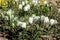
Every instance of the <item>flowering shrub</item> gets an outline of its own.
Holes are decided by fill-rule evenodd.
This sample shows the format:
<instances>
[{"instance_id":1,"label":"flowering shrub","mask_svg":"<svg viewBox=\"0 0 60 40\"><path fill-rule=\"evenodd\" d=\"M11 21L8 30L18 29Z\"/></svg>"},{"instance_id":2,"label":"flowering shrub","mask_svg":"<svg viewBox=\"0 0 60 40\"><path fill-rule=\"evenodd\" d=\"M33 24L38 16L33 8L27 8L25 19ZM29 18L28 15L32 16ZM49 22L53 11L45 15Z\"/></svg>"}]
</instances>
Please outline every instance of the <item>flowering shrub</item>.
<instances>
[{"instance_id":1,"label":"flowering shrub","mask_svg":"<svg viewBox=\"0 0 60 40\"><path fill-rule=\"evenodd\" d=\"M37 0L28 0L30 1L26 0L22 1L23 0L5 0L7 1L3 0L0 0L0 5L1 3L0 8L1 10L0 11L1 11L0 15L2 22L1 27L4 29L2 29L6 36L3 36L9 38L11 40L21 40L19 39L24 40L40 40L42 34L43 35L47 35L51 33L55 34L53 35L57 34L56 28L57 30L59 26L57 26L60 22L59 23L59 18L60 14L58 13L60 13L60 9L56 9L54 8L58 8L54 6L50 3L46 1L42 0L43 1ZM7 34L9 35L6 35Z\"/></svg>"}]
</instances>

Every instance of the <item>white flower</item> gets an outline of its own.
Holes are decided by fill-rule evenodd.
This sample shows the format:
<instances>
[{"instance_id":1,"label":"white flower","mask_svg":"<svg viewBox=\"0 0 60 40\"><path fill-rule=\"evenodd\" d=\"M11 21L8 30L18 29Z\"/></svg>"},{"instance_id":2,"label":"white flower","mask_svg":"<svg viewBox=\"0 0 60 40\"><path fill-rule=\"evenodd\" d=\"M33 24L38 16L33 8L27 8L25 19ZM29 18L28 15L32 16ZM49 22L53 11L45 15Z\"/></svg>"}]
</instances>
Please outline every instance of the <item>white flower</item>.
<instances>
[{"instance_id":1,"label":"white flower","mask_svg":"<svg viewBox=\"0 0 60 40\"><path fill-rule=\"evenodd\" d=\"M23 22L17 21L17 26L20 26L22 23Z\"/></svg>"},{"instance_id":2,"label":"white flower","mask_svg":"<svg viewBox=\"0 0 60 40\"><path fill-rule=\"evenodd\" d=\"M26 5L28 2L29 1L25 0Z\"/></svg>"},{"instance_id":3,"label":"white flower","mask_svg":"<svg viewBox=\"0 0 60 40\"><path fill-rule=\"evenodd\" d=\"M54 19L50 19L50 24L53 25L54 23Z\"/></svg>"},{"instance_id":4,"label":"white flower","mask_svg":"<svg viewBox=\"0 0 60 40\"><path fill-rule=\"evenodd\" d=\"M23 7L25 4L25 2L23 0L22 3Z\"/></svg>"},{"instance_id":5,"label":"white flower","mask_svg":"<svg viewBox=\"0 0 60 40\"><path fill-rule=\"evenodd\" d=\"M37 4L38 2L38 0L32 0L32 3Z\"/></svg>"},{"instance_id":6,"label":"white flower","mask_svg":"<svg viewBox=\"0 0 60 40\"><path fill-rule=\"evenodd\" d=\"M37 15L33 14L32 13L32 17L35 17Z\"/></svg>"},{"instance_id":7,"label":"white flower","mask_svg":"<svg viewBox=\"0 0 60 40\"><path fill-rule=\"evenodd\" d=\"M60 9L58 9L58 12L60 12Z\"/></svg>"},{"instance_id":8,"label":"white flower","mask_svg":"<svg viewBox=\"0 0 60 40\"><path fill-rule=\"evenodd\" d=\"M59 22L56 21L58 20L51 19L50 20L50 24L53 25Z\"/></svg>"},{"instance_id":9,"label":"white flower","mask_svg":"<svg viewBox=\"0 0 60 40\"><path fill-rule=\"evenodd\" d=\"M24 22L22 22L21 26L22 28L26 28L26 25L28 25Z\"/></svg>"},{"instance_id":10,"label":"white flower","mask_svg":"<svg viewBox=\"0 0 60 40\"><path fill-rule=\"evenodd\" d=\"M20 0L15 0L17 2Z\"/></svg>"},{"instance_id":11,"label":"white flower","mask_svg":"<svg viewBox=\"0 0 60 40\"><path fill-rule=\"evenodd\" d=\"M49 18L47 17L44 18L44 23L49 23Z\"/></svg>"},{"instance_id":12,"label":"white flower","mask_svg":"<svg viewBox=\"0 0 60 40\"><path fill-rule=\"evenodd\" d=\"M9 20L8 16L5 16L5 20Z\"/></svg>"},{"instance_id":13,"label":"white flower","mask_svg":"<svg viewBox=\"0 0 60 40\"><path fill-rule=\"evenodd\" d=\"M28 11L30 9L30 5L28 4L24 7L24 11Z\"/></svg>"},{"instance_id":14,"label":"white flower","mask_svg":"<svg viewBox=\"0 0 60 40\"><path fill-rule=\"evenodd\" d=\"M29 17L29 23L33 23L33 17Z\"/></svg>"},{"instance_id":15,"label":"white flower","mask_svg":"<svg viewBox=\"0 0 60 40\"><path fill-rule=\"evenodd\" d=\"M31 23L32 25L33 21L37 21L40 17L35 15L36 14L32 14L32 17L29 17L29 23Z\"/></svg>"},{"instance_id":16,"label":"white flower","mask_svg":"<svg viewBox=\"0 0 60 40\"><path fill-rule=\"evenodd\" d=\"M7 12L8 15L11 15L12 11L10 8Z\"/></svg>"},{"instance_id":17,"label":"white flower","mask_svg":"<svg viewBox=\"0 0 60 40\"><path fill-rule=\"evenodd\" d=\"M41 21L43 21L45 17L43 14L41 17Z\"/></svg>"},{"instance_id":18,"label":"white flower","mask_svg":"<svg viewBox=\"0 0 60 40\"><path fill-rule=\"evenodd\" d=\"M54 23L55 24L57 24L58 23L56 19Z\"/></svg>"},{"instance_id":19,"label":"white flower","mask_svg":"<svg viewBox=\"0 0 60 40\"><path fill-rule=\"evenodd\" d=\"M41 3L41 1L38 2Z\"/></svg>"},{"instance_id":20,"label":"white flower","mask_svg":"<svg viewBox=\"0 0 60 40\"><path fill-rule=\"evenodd\" d=\"M39 16L35 16L34 19L36 22L40 17Z\"/></svg>"},{"instance_id":21,"label":"white flower","mask_svg":"<svg viewBox=\"0 0 60 40\"><path fill-rule=\"evenodd\" d=\"M40 18L40 16L36 16L35 14L32 14L33 19L36 21Z\"/></svg>"},{"instance_id":22,"label":"white flower","mask_svg":"<svg viewBox=\"0 0 60 40\"><path fill-rule=\"evenodd\" d=\"M21 4L19 4L19 9L22 9L23 5Z\"/></svg>"},{"instance_id":23,"label":"white flower","mask_svg":"<svg viewBox=\"0 0 60 40\"><path fill-rule=\"evenodd\" d=\"M49 2L45 1L44 0L44 4L47 4Z\"/></svg>"},{"instance_id":24,"label":"white flower","mask_svg":"<svg viewBox=\"0 0 60 40\"><path fill-rule=\"evenodd\" d=\"M26 28L26 25L28 25L24 22L22 22L18 21L17 24L17 26L21 26L22 28Z\"/></svg>"},{"instance_id":25,"label":"white flower","mask_svg":"<svg viewBox=\"0 0 60 40\"><path fill-rule=\"evenodd\" d=\"M32 0L32 2L35 6L38 2L38 0Z\"/></svg>"}]
</instances>

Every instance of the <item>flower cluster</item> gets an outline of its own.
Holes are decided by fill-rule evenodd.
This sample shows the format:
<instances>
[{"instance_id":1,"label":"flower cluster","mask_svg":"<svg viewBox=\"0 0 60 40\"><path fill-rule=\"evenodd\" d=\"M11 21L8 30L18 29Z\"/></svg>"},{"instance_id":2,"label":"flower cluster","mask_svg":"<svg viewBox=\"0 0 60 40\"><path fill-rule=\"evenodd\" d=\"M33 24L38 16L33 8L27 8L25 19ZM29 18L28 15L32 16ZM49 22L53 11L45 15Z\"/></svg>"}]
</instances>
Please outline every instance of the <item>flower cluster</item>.
<instances>
[{"instance_id":1,"label":"flower cluster","mask_svg":"<svg viewBox=\"0 0 60 40\"><path fill-rule=\"evenodd\" d=\"M15 36L15 34L19 35L19 37L21 37L19 40L22 38L25 38L26 35L29 36L29 38L26 37L27 38L27 40L35 40L35 39L38 40L37 37L41 37L39 36L40 34L45 34L45 33L47 34L52 31L50 30L51 28L53 29L52 26L54 26L60 22L58 21L59 19L58 18L59 18L60 14L57 14L60 13L60 9L57 9L57 11L55 10L55 7L51 5L50 3L48 3L48 1L45 0L42 0L40 1L40 0L6 0L5 3L1 3L1 1L4 2L4 0L2 0L0 1L0 4L2 4L2 5L0 5L0 7L3 11L2 12L0 11L1 14L0 16L1 16L1 19L3 20L3 30L7 29L10 30L14 35ZM7 7L6 7L6 4L7 4ZM55 29L53 30L55 32ZM20 35L19 35L19 32L20 32ZM48 33L47 31L49 31ZM47 31L44 30L47 30ZM23 36L20 36L23 35ZM31 39L28 39L31 38ZM6 1L8 1L6 2ZM5 4L5 3L7 3ZM59 12L57 13L57 12ZM31 37L31 36L33 36ZM5 7L5 8L4 7ZM56 11L56 12L55 11ZM23 31L22 30L23 30ZM22 32L21 31L22 31ZM38 34L39 34L39 35ZM12 36L13 36L13 35ZM38 36L37 35L38 35ZM17 39L18 40L18 39Z\"/></svg>"},{"instance_id":2,"label":"flower cluster","mask_svg":"<svg viewBox=\"0 0 60 40\"><path fill-rule=\"evenodd\" d=\"M17 7L18 7L18 11L16 11L16 12L19 12L15 14L15 11L11 9L10 9L6 12L6 15L5 15L5 20L10 20L10 22L12 22L11 25L13 24L16 25L17 22L17 25L23 27L23 28L26 28L27 24L26 22L18 21L17 20L20 20L19 18L22 18L21 16L20 17L16 15L19 15L20 13L26 13L26 14L23 14L24 16L31 15L30 17L28 16L27 20L28 19L28 23L33 24L34 22L37 22L38 20L41 20L46 25L47 24L47 25L50 24L50 25L53 25L58 23L57 20L54 20L54 19L50 19L47 17L46 16L42 15L41 16L39 15L38 17L37 15L34 14L31 14L31 13L35 13L36 11L33 10L32 6L34 5L34 9L37 6L37 8L38 8L39 12L40 12L40 9L39 8L40 8L40 6L39 3L38 3L39 1L38 0L32 0L30 3L28 0L25 1L21 1L21 3L18 4ZM47 5L48 3L47 1L43 1L44 5ZM45 9L48 8L49 6L45 7ZM18 2L18 0L15 0L16 2ZM37 6L38 4L39 6ZM43 10L43 8L41 8ZM14 23L15 21L16 23ZM57 10L60 11L60 10ZM29 13L27 14L27 13ZM23 20L21 19L21 20ZM47 9L48 10L48 9ZM26 12L27 11L27 12ZM39 13L40 14L40 13ZM22 15L22 14L21 14Z\"/></svg>"}]
</instances>

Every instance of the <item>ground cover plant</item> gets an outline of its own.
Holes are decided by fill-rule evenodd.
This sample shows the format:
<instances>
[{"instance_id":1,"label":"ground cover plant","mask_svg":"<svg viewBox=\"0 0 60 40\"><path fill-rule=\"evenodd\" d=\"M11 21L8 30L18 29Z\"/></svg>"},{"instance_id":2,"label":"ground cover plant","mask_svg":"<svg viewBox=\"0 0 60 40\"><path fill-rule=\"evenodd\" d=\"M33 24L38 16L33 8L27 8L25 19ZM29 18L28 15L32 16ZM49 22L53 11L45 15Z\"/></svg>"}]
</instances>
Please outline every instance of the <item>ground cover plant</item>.
<instances>
[{"instance_id":1,"label":"ground cover plant","mask_svg":"<svg viewBox=\"0 0 60 40\"><path fill-rule=\"evenodd\" d=\"M60 40L60 11L59 2L57 1L52 1L54 0L49 1L45 0L0 0L0 37L8 38L6 39L9 40Z\"/></svg>"}]
</instances>

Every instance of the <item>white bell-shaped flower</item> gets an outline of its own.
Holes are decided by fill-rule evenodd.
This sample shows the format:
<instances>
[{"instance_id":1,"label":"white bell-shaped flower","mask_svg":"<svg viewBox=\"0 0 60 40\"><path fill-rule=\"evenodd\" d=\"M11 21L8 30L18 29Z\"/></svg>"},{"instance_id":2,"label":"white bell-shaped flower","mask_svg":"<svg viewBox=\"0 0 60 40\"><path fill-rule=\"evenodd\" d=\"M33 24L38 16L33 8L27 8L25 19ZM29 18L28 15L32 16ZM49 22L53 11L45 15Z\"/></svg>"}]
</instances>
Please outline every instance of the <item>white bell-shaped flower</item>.
<instances>
[{"instance_id":1,"label":"white bell-shaped flower","mask_svg":"<svg viewBox=\"0 0 60 40\"><path fill-rule=\"evenodd\" d=\"M15 0L17 2L20 0Z\"/></svg>"},{"instance_id":2,"label":"white bell-shaped flower","mask_svg":"<svg viewBox=\"0 0 60 40\"><path fill-rule=\"evenodd\" d=\"M44 18L44 23L49 23L49 18L47 17Z\"/></svg>"},{"instance_id":3,"label":"white bell-shaped flower","mask_svg":"<svg viewBox=\"0 0 60 40\"><path fill-rule=\"evenodd\" d=\"M29 17L29 23L31 23L32 25L33 21L33 17Z\"/></svg>"},{"instance_id":4,"label":"white bell-shaped flower","mask_svg":"<svg viewBox=\"0 0 60 40\"><path fill-rule=\"evenodd\" d=\"M11 15L12 11L10 8L7 12L8 15Z\"/></svg>"},{"instance_id":5,"label":"white bell-shaped flower","mask_svg":"<svg viewBox=\"0 0 60 40\"><path fill-rule=\"evenodd\" d=\"M50 20L50 24L53 25L59 22L56 21L58 20L51 19Z\"/></svg>"},{"instance_id":6,"label":"white bell-shaped flower","mask_svg":"<svg viewBox=\"0 0 60 40\"><path fill-rule=\"evenodd\" d=\"M25 4L25 2L23 0L22 3L23 7Z\"/></svg>"},{"instance_id":7,"label":"white bell-shaped flower","mask_svg":"<svg viewBox=\"0 0 60 40\"><path fill-rule=\"evenodd\" d=\"M17 26L20 26L22 23L23 22L17 21Z\"/></svg>"},{"instance_id":8,"label":"white bell-shaped flower","mask_svg":"<svg viewBox=\"0 0 60 40\"><path fill-rule=\"evenodd\" d=\"M50 24L53 25L54 23L54 19L50 19Z\"/></svg>"},{"instance_id":9,"label":"white bell-shaped flower","mask_svg":"<svg viewBox=\"0 0 60 40\"><path fill-rule=\"evenodd\" d=\"M9 17L7 16L5 16L5 20L9 20Z\"/></svg>"},{"instance_id":10,"label":"white bell-shaped flower","mask_svg":"<svg viewBox=\"0 0 60 40\"><path fill-rule=\"evenodd\" d=\"M40 17L39 16L35 16L34 19L36 22Z\"/></svg>"},{"instance_id":11,"label":"white bell-shaped flower","mask_svg":"<svg viewBox=\"0 0 60 40\"><path fill-rule=\"evenodd\" d=\"M28 0L25 0L25 3L28 4Z\"/></svg>"},{"instance_id":12,"label":"white bell-shaped flower","mask_svg":"<svg viewBox=\"0 0 60 40\"><path fill-rule=\"evenodd\" d=\"M60 9L58 9L58 12L60 12Z\"/></svg>"},{"instance_id":13,"label":"white bell-shaped flower","mask_svg":"<svg viewBox=\"0 0 60 40\"><path fill-rule=\"evenodd\" d=\"M26 25L28 25L24 22L22 22L21 26L22 28L26 28Z\"/></svg>"},{"instance_id":14,"label":"white bell-shaped flower","mask_svg":"<svg viewBox=\"0 0 60 40\"><path fill-rule=\"evenodd\" d=\"M32 0L32 3L37 4L38 2L38 0Z\"/></svg>"},{"instance_id":15,"label":"white bell-shaped flower","mask_svg":"<svg viewBox=\"0 0 60 40\"><path fill-rule=\"evenodd\" d=\"M44 15L41 15L40 19L41 17L41 21L43 21L45 17Z\"/></svg>"},{"instance_id":16,"label":"white bell-shaped flower","mask_svg":"<svg viewBox=\"0 0 60 40\"><path fill-rule=\"evenodd\" d=\"M44 0L44 4L47 4L49 2L45 1Z\"/></svg>"},{"instance_id":17,"label":"white bell-shaped flower","mask_svg":"<svg viewBox=\"0 0 60 40\"><path fill-rule=\"evenodd\" d=\"M22 9L23 5L21 4L19 4L19 9Z\"/></svg>"},{"instance_id":18,"label":"white bell-shaped flower","mask_svg":"<svg viewBox=\"0 0 60 40\"><path fill-rule=\"evenodd\" d=\"M33 19L36 15L34 14L32 14Z\"/></svg>"},{"instance_id":19,"label":"white bell-shaped flower","mask_svg":"<svg viewBox=\"0 0 60 40\"><path fill-rule=\"evenodd\" d=\"M17 26L21 26L22 28L26 28L26 25L28 25L24 22L22 22L18 21L17 24Z\"/></svg>"},{"instance_id":20,"label":"white bell-shaped flower","mask_svg":"<svg viewBox=\"0 0 60 40\"><path fill-rule=\"evenodd\" d=\"M24 7L24 11L28 11L30 9L30 5L28 4Z\"/></svg>"}]
</instances>

